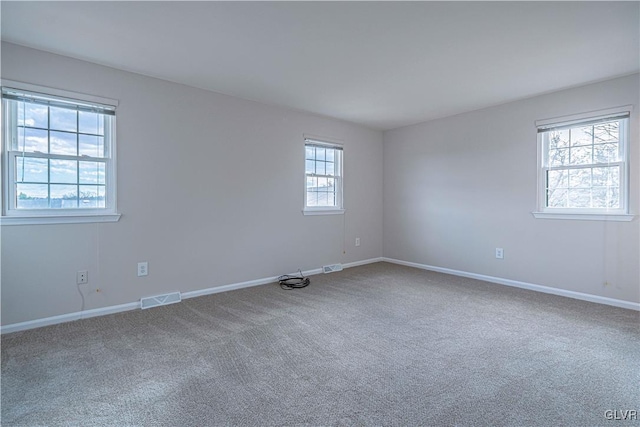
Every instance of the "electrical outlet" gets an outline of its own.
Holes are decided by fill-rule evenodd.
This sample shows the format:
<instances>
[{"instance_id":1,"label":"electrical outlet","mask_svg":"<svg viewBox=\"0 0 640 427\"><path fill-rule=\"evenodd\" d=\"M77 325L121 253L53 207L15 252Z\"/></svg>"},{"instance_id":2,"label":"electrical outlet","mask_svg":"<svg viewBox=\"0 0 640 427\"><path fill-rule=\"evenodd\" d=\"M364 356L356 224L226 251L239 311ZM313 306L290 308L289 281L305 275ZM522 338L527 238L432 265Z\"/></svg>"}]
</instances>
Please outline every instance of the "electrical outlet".
<instances>
[{"instance_id":1,"label":"electrical outlet","mask_svg":"<svg viewBox=\"0 0 640 427\"><path fill-rule=\"evenodd\" d=\"M137 266L137 273L138 277L145 276L149 275L148 274L148 262L139 262Z\"/></svg>"},{"instance_id":2,"label":"electrical outlet","mask_svg":"<svg viewBox=\"0 0 640 427\"><path fill-rule=\"evenodd\" d=\"M495 251L495 257L498 259L503 259L504 257L504 252L503 248L496 248Z\"/></svg>"},{"instance_id":3,"label":"electrical outlet","mask_svg":"<svg viewBox=\"0 0 640 427\"><path fill-rule=\"evenodd\" d=\"M88 283L88 271L86 270L79 270L81 271L77 271L77 284L84 284Z\"/></svg>"},{"instance_id":4,"label":"electrical outlet","mask_svg":"<svg viewBox=\"0 0 640 427\"><path fill-rule=\"evenodd\" d=\"M355 246L358 247L360 246L360 239L361 238L357 237L355 239Z\"/></svg>"}]
</instances>

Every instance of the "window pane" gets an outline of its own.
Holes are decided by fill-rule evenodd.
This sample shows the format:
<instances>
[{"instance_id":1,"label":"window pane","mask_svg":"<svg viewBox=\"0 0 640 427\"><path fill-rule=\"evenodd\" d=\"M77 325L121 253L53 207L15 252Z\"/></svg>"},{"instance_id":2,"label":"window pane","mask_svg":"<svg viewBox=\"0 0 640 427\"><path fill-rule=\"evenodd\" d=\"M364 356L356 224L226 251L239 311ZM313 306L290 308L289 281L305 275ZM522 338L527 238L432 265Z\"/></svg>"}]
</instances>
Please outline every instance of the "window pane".
<instances>
[{"instance_id":1,"label":"window pane","mask_svg":"<svg viewBox=\"0 0 640 427\"><path fill-rule=\"evenodd\" d=\"M593 162L592 158L593 146L585 146L583 147L575 147L571 148L570 153L570 164L574 165L583 164L589 164Z\"/></svg>"},{"instance_id":2,"label":"window pane","mask_svg":"<svg viewBox=\"0 0 640 427\"><path fill-rule=\"evenodd\" d=\"M78 135L79 139L79 156L86 156L97 157L101 158L105 157L104 148L104 137L95 136L91 135L84 135L80 134L82 135Z\"/></svg>"},{"instance_id":3,"label":"window pane","mask_svg":"<svg viewBox=\"0 0 640 427\"><path fill-rule=\"evenodd\" d=\"M48 186L45 184L16 184L16 207L19 209L43 209L48 208Z\"/></svg>"},{"instance_id":4,"label":"window pane","mask_svg":"<svg viewBox=\"0 0 640 427\"><path fill-rule=\"evenodd\" d=\"M16 182L23 182L48 183L48 160L44 159L25 157L16 157Z\"/></svg>"},{"instance_id":5,"label":"window pane","mask_svg":"<svg viewBox=\"0 0 640 427\"><path fill-rule=\"evenodd\" d=\"M98 194L97 207L101 208L105 208L106 206L106 191L105 186L99 186L98 189Z\"/></svg>"},{"instance_id":6,"label":"window pane","mask_svg":"<svg viewBox=\"0 0 640 427\"><path fill-rule=\"evenodd\" d=\"M78 120L79 122L79 132L91 134L96 135L104 135L104 117L102 114L80 111Z\"/></svg>"},{"instance_id":7,"label":"window pane","mask_svg":"<svg viewBox=\"0 0 640 427\"><path fill-rule=\"evenodd\" d=\"M327 191L327 178L318 178L318 190L321 191Z\"/></svg>"},{"instance_id":8,"label":"window pane","mask_svg":"<svg viewBox=\"0 0 640 427\"><path fill-rule=\"evenodd\" d=\"M47 106L32 103L18 102L18 126L23 126L43 128L48 128L48 110Z\"/></svg>"},{"instance_id":9,"label":"window pane","mask_svg":"<svg viewBox=\"0 0 640 427\"><path fill-rule=\"evenodd\" d=\"M46 130L42 130L26 128L18 128L17 147L13 147L19 151L48 153L48 133Z\"/></svg>"},{"instance_id":10,"label":"window pane","mask_svg":"<svg viewBox=\"0 0 640 427\"><path fill-rule=\"evenodd\" d=\"M64 131L77 132L77 110L73 110L65 108L54 107L50 107L50 129L55 130Z\"/></svg>"},{"instance_id":11,"label":"window pane","mask_svg":"<svg viewBox=\"0 0 640 427\"><path fill-rule=\"evenodd\" d=\"M50 160L50 183L65 183L74 184L78 182L77 170L77 161L61 160Z\"/></svg>"},{"instance_id":12,"label":"window pane","mask_svg":"<svg viewBox=\"0 0 640 427\"><path fill-rule=\"evenodd\" d=\"M554 189L559 187L566 188L568 187L568 170L554 170L552 171L548 171L547 188Z\"/></svg>"},{"instance_id":13,"label":"window pane","mask_svg":"<svg viewBox=\"0 0 640 427\"><path fill-rule=\"evenodd\" d=\"M50 186L51 198L50 203L50 207L55 209L58 208L63 209L74 208L78 208L78 202L77 185L57 185L53 184Z\"/></svg>"},{"instance_id":14,"label":"window pane","mask_svg":"<svg viewBox=\"0 0 640 427\"><path fill-rule=\"evenodd\" d=\"M333 193L331 193L324 191L320 191L322 192L318 192L318 201L317 205L320 206L325 207L329 207L334 205L333 200Z\"/></svg>"},{"instance_id":15,"label":"window pane","mask_svg":"<svg viewBox=\"0 0 640 427\"><path fill-rule=\"evenodd\" d=\"M547 192L548 198L547 202L549 207L559 208L567 206L567 202L568 190L564 189L558 189L556 190L550 190Z\"/></svg>"},{"instance_id":16,"label":"window pane","mask_svg":"<svg viewBox=\"0 0 640 427\"><path fill-rule=\"evenodd\" d=\"M607 197L608 187L596 187L592 189L592 207L597 208L602 208L607 207Z\"/></svg>"},{"instance_id":17,"label":"window pane","mask_svg":"<svg viewBox=\"0 0 640 427\"><path fill-rule=\"evenodd\" d=\"M316 174L321 175L325 175L326 171L325 166L325 162L323 161L316 161Z\"/></svg>"},{"instance_id":18,"label":"window pane","mask_svg":"<svg viewBox=\"0 0 640 427\"><path fill-rule=\"evenodd\" d=\"M316 147L316 153L315 157L317 161L318 160L324 161L325 159L325 152L328 151L324 148Z\"/></svg>"},{"instance_id":19,"label":"window pane","mask_svg":"<svg viewBox=\"0 0 640 427\"><path fill-rule=\"evenodd\" d=\"M584 127L570 128L570 142L571 146L588 145L592 144L592 126L586 126Z\"/></svg>"},{"instance_id":20,"label":"window pane","mask_svg":"<svg viewBox=\"0 0 640 427\"><path fill-rule=\"evenodd\" d=\"M568 197L568 207L573 208L587 208L591 207L591 189L570 189Z\"/></svg>"},{"instance_id":21,"label":"window pane","mask_svg":"<svg viewBox=\"0 0 640 427\"><path fill-rule=\"evenodd\" d=\"M607 167L593 168L593 186L619 186L619 166L613 166L611 167Z\"/></svg>"},{"instance_id":22,"label":"window pane","mask_svg":"<svg viewBox=\"0 0 640 427\"><path fill-rule=\"evenodd\" d=\"M594 125L594 142L596 143L615 142L619 141L619 124L618 120L613 122L603 123Z\"/></svg>"},{"instance_id":23,"label":"window pane","mask_svg":"<svg viewBox=\"0 0 640 427\"><path fill-rule=\"evenodd\" d=\"M335 161L335 150L333 149L326 149L326 161L331 162Z\"/></svg>"},{"instance_id":24,"label":"window pane","mask_svg":"<svg viewBox=\"0 0 640 427\"><path fill-rule=\"evenodd\" d=\"M305 173L310 174L314 174L315 172L315 162L312 160L306 160L305 163Z\"/></svg>"},{"instance_id":25,"label":"window pane","mask_svg":"<svg viewBox=\"0 0 640 427\"><path fill-rule=\"evenodd\" d=\"M600 144L594 146L594 163L602 163L617 162L619 159L619 148L618 143L611 143L607 144Z\"/></svg>"},{"instance_id":26,"label":"window pane","mask_svg":"<svg viewBox=\"0 0 640 427\"><path fill-rule=\"evenodd\" d=\"M335 163L331 162L327 162L325 163L326 171L326 175L334 176L335 174Z\"/></svg>"},{"instance_id":27,"label":"window pane","mask_svg":"<svg viewBox=\"0 0 640 427\"><path fill-rule=\"evenodd\" d=\"M79 206L81 208L93 208L100 207L98 202L99 200L98 186L94 186L80 185Z\"/></svg>"},{"instance_id":28,"label":"window pane","mask_svg":"<svg viewBox=\"0 0 640 427\"><path fill-rule=\"evenodd\" d=\"M50 149L52 154L57 154L77 156L77 134L73 133L50 131Z\"/></svg>"},{"instance_id":29,"label":"window pane","mask_svg":"<svg viewBox=\"0 0 640 427\"><path fill-rule=\"evenodd\" d=\"M310 160L314 160L315 158L315 147L311 147L307 146L305 148L305 158Z\"/></svg>"},{"instance_id":30,"label":"window pane","mask_svg":"<svg viewBox=\"0 0 640 427\"><path fill-rule=\"evenodd\" d=\"M549 151L549 155L548 162L549 166L561 166L569 164L569 149L554 149Z\"/></svg>"},{"instance_id":31,"label":"window pane","mask_svg":"<svg viewBox=\"0 0 640 427\"><path fill-rule=\"evenodd\" d=\"M587 169L573 169L569 170L569 188L591 188L591 169L589 168Z\"/></svg>"},{"instance_id":32,"label":"window pane","mask_svg":"<svg viewBox=\"0 0 640 427\"><path fill-rule=\"evenodd\" d=\"M312 191L316 189L317 185L317 178L315 177L307 177L307 189L310 191Z\"/></svg>"},{"instance_id":33,"label":"window pane","mask_svg":"<svg viewBox=\"0 0 640 427\"><path fill-rule=\"evenodd\" d=\"M328 190L331 191L335 191L335 188L334 183L335 179L333 178L327 178L327 182Z\"/></svg>"},{"instance_id":34,"label":"window pane","mask_svg":"<svg viewBox=\"0 0 640 427\"><path fill-rule=\"evenodd\" d=\"M93 162L79 161L79 184L105 184L105 164L101 162Z\"/></svg>"},{"instance_id":35,"label":"window pane","mask_svg":"<svg viewBox=\"0 0 640 427\"><path fill-rule=\"evenodd\" d=\"M307 206L318 206L318 193L315 191L308 191L307 194Z\"/></svg>"},{"instance_id":36,"label":"window pane","mask_svg":"<svg viewBox=\"0 0 640 427\"><path fill-rule=\"evenodd\" d=\"M550 149L565 148L569 146L569 129L563 130L556 130L548 132L549 146Z\"/></svg>"},{"instance_id":37,"label":"window pane","mask_svg":"<svg viewBox=\"0 0 640 427\"><path fill-rule=\"evenodd\" d=\"M612 188L610 187L608 192L607 195L607 204L609 208L620 208L620 199L619 188Z\"/></svg>"}]
</instances>

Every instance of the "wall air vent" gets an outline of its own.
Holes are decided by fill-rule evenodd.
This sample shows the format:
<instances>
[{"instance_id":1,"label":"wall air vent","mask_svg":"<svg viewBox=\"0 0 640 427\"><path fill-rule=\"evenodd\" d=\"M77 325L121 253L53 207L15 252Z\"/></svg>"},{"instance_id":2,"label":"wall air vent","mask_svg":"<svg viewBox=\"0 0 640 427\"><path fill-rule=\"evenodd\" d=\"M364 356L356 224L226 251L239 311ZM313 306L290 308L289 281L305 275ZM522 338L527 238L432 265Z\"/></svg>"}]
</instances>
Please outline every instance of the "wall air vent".
<instances>
[{"instance_id":1,"label":"wall air vent","mask_svg":"<svg viewBox=\"0 0 640 427\"><path fill-rule=\"evenodd\" d=\"M175 303L181 302L181 295L179 291L171 293L149 297L141 298L141 309L145 309Z\"/></svg>"},{"instance_id":2,"label":"wall air vent","mask_svg":"<svg viewBox=\"0 0 640 427\"><path fill-rule=\"evenodd\" d=\"M324 274L338 271L342 271L344 269L343 268L342 264L335 264L331 265L323 266L323 272L326 273Z\"/></svg>"}]
</instances>

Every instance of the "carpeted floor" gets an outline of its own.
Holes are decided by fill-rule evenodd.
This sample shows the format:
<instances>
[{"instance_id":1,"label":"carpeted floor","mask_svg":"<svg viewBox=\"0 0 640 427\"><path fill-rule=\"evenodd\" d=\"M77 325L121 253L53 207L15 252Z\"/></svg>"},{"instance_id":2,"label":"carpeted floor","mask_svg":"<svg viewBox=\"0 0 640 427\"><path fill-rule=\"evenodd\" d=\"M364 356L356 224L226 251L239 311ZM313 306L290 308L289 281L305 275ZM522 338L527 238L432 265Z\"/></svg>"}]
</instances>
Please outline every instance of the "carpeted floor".
<instances>
[{"instance_id":1,"label":"carpeted floor","mask_svg":"<svg viewBox=\"0 0 640 427\"><path fill-rule=\"evenodd\" d=\"M640 313L631 311L385 263L377 263L326 275L312 276L309 288L285 291L273 284L186 300L179 304L142 311L138 310L2 336L2 426L141 426L295 425L486 426L574 426L637 425L638 421L608 421L605 410L640 410Z\"/></svg>"}]
</instances>

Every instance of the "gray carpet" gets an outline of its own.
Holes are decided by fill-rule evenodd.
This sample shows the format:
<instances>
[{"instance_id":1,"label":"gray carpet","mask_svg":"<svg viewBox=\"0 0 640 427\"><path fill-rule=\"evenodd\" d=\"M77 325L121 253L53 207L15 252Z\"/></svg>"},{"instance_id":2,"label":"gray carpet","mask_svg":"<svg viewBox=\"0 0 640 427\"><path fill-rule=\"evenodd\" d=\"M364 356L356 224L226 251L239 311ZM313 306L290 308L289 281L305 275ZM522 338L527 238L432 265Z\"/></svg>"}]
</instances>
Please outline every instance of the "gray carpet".
<instances>
[{"instance_id":1,"label":"gray carpet","mask_svg":"<svg viewBox=\"0 0 640 427\"><path fill-rule=\"evenodd\" d=\"M285 291L273 284L187 300L171 306L117 314L2 336L2 426L161 426L276 425L503 426L572 426L637 425L639 421L607 421L605 410L640 410L640 337L638 312L600 305L379 262L326 275L313 276L309 288Z\"/></svg>"}]
</instances>

